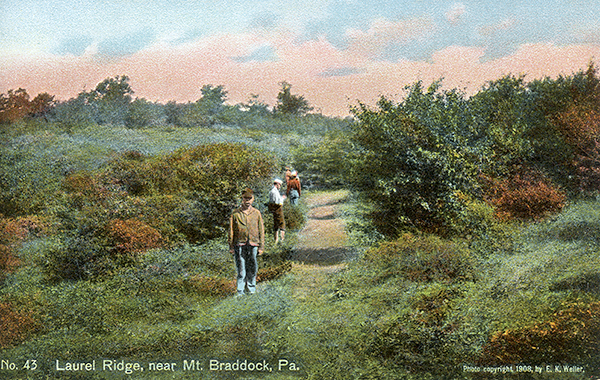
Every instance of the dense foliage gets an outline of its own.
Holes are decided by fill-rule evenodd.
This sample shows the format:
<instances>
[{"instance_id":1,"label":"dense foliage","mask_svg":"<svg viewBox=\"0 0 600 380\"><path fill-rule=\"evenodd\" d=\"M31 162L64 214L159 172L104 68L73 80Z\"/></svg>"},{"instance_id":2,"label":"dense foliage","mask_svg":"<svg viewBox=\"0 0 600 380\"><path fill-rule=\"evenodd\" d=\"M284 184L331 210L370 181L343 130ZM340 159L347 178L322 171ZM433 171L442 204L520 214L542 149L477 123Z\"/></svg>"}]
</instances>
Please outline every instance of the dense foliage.
<instances>
[{"instance_id":1,"label":"dense foliage","mask_svg":"<svg viewBox=\"0 0 600 380\"><path fill-rule=\"evenodd\" d=\"M526 83L523 78L506 77L490 83L470 99L455 90L441 90L439 82L424 90L420 82L410 87L404 100L397 104L382 96L375 110L361 104L353 110L357 120L353 139L357 150L351 178L354 186L368 200L380 206L373 218L380 222L378 228L389 236L396 236L403 230L420 230L448 236L458 234L469 221L465 199L489 202L505 215L525 219L536 219L561 210L565 203L565 192L594 191L597 178L597 115L599 87L595 69L591 64L587 71L578 73L572 77ZM568 93L568 98L558 98Z\"/></svg>"},{"instance_id":2,"label":"dense foliage","mask_svg":"<svg viewBox=\"0 0 600 380\"><path fill-rule=\"evenodd\" d=\"M469 146L473 143L472 118L465 100L456 92L437 93L438 85L434 84L425 91L417 83L409 93L405 102L396 106L384 97L378 102L379 110L371 110L363 105L355 111L358 122L354 138L358 145L357 160L351 179L358 190L379 207L373 218L379 222L378 226L385 234L396 235L404 226L443 234L452 231L451 221L457 218L463 206L457 198L457 192L473 195L477 194L478 188L476 178L480 156Z\"/></svg>"}]
</instances>

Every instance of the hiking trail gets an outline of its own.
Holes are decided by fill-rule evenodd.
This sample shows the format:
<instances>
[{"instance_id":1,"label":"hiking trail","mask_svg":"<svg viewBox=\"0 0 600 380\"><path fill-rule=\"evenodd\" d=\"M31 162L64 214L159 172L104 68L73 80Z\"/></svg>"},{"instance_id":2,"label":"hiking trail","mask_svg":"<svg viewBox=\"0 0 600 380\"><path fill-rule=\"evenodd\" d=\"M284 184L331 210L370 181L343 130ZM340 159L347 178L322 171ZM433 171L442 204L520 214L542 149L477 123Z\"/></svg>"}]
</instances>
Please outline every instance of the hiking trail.
<instances>
[{"instance_id":1,"label":"hiking trail","mask_svg":"<svg viewBox=\"0 0 600 380\"><path fill-rule=\"evenodd\" d=\"M291 273L296 283L294 294L297 299L303 299L312 295L317 296L327 281L330 275L341 270L346 267L346 261L353 252L348 246L348 239L345 232L345 225L343 220L337 216L339 208L346 200L348 196L348 190L306 192L305 201L309 208L306 224L298 235L298 241L291 259L293 263Z\"/></svg>"}]
</instances>

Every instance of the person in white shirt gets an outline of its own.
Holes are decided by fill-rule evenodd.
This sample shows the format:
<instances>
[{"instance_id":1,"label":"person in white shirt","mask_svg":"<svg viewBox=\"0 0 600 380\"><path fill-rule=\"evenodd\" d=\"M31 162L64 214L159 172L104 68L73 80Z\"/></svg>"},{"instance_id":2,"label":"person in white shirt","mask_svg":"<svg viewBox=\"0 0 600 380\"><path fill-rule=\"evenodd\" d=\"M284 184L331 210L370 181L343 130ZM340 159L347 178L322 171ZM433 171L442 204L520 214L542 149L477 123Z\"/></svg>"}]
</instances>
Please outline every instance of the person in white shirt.
<instances>
[{"instance_id":1,"label":"person in white shirt","mask_svg":"<svg viewBox=\"0 0 600 380\"><path fill-rule=\"evenodd\" d=\"M276 244L280 241L283 241L285 237L285 223L283 211L283 204L285 197L280 194L280 189L282 185L282 181L279 179L275 179L273 187L269 193L269 197L268 210L272 213L273 217L275 242Z\"/></svg>"}]
</instances>

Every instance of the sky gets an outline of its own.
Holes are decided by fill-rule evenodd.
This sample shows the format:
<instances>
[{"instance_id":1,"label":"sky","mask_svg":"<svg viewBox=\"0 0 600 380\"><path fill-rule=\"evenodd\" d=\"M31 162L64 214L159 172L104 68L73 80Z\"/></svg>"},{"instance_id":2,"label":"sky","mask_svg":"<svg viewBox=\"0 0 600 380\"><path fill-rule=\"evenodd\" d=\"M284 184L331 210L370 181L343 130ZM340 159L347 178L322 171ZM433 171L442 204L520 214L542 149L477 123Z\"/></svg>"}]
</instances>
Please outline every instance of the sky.
<instances>
[{"instance_id":1,"label":"sky","mask_svg":"<svg viewBox=\"0 0 600 380\"><path fill-rule=\"evenodd\" d=\"M400 101L407 86L421 80L426 85L441 78L444 88L458 88L468 94L476 92L489 81L508 75L524 75L526 80L569 75L600 59L600 0L479 0L467 1L423 0L51 0L0 0L0 93L23 87L32 96L45 91L62 101L92 89L105 78L127 75L136 97L159 102L193 102L199 99L203 85L224 86L230 104L244 103L254 96L272 106L284 80L291 84L291 94L303 95L318 112L332 116L347 116L351 107L359 102L371 105L381 96Z\"/></svg>"}]
</instances>

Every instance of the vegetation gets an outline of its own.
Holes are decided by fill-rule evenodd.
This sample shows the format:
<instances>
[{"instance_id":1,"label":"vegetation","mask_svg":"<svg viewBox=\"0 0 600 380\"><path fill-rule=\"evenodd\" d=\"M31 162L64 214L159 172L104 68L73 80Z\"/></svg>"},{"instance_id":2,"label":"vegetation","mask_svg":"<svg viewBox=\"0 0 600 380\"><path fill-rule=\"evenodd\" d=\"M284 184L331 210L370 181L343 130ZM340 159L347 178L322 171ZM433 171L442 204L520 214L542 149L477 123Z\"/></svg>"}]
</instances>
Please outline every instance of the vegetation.
<instances>
[{"instance_id":1,"label":"vegetation","mask_svg":"<svg viewBox=\"0 0 600 380\"><path fill-rule=\"evenodd\" d=\"M135 97L126 75L106 79L94 89L60 103L47 93L31 98L23 88L0 95L0 356L0 377L39 378L148 378L134 369L77 373L55 369L73 362L138 363L151 372L153 378L238 378L239 372L209 369L211 359L229 365L268 363L273 371L242 371L245 377L272 379L461 379L497 377L484 369L513 370L509 378L526 379L553 377L557 365L571 367L570 379L599 377L600 295L600 203L597 198L600 175L600 81L593 63L586 70L567 76L531 80L509 76L486 84L473 97L442 86L441 81L409 85L401 102L382 97L374 108L361 103L352 109L353 117L343 120L312 113L308 101L284 81L273 110L255 95L245 104L229 105L224 86L205 85L197 102L159 104ZM273 225L265 204L273 177L281 177L286 165L299 170L304 190L345 188L351 190L341 213L355 255L318 290L299 298L297 284L308 281L292 270L292 256L309 206L283 204L288 230L284 244L275 245L269 232L259 271L261 291L252 297L233 298L235 269L226 244L227 219L245 186L255 189L255 206L263 212L267 232ZM544 368L540 375L528 372L528 368Z\"/></svg>"}]
</instances>

